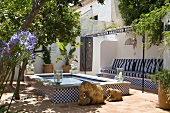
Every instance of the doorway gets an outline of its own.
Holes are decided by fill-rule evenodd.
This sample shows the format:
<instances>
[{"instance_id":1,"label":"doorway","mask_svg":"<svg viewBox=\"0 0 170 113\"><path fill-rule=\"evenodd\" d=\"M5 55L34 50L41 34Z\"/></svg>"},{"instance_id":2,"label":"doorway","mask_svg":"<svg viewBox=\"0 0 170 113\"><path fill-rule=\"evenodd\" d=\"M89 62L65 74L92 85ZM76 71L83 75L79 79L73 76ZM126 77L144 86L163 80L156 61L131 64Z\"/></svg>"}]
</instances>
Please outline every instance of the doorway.
<instances>
[{"instance_id":1,"label":"doorway","mask_svg":"<svg viewBox=\"0 0 170 113\"><path fill-rule=\"evenodd\" d=\"M84 72L88 71L92 71L92 67L93 57L93 37L81 37L81 41L83 44L80 48L80 71L86 71Z\"/></svg>"}]
</instances>

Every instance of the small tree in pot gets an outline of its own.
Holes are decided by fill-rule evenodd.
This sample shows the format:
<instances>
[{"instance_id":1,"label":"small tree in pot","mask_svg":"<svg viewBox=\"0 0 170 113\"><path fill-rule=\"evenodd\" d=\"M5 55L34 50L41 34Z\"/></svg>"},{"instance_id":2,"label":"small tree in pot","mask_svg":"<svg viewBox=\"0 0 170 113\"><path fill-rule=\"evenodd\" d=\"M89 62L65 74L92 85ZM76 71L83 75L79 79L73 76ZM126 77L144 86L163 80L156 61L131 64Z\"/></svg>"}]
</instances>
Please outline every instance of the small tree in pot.
<instances>
[{"instance_id":1,"label":"small tree in pot","mask_svg":"<svg viewBox=\"0 0 170 113\"><path fill-rule=\"evenodd\" d=\"M51 54L51 50L50 46L49 48L45 46L43 46L43 57L42 58L44 62L43 67L43 72L46 73L53 73L54 68L53 70L53 64L51 62L51 57L50 52Z\"/></svg>"},{"instance_id":2,"label":"small tree in pot","mask_svg":"<svg viewBox=\"0 0 170 113\"><path fill-rule=\"evenodd\" d=\"M149 76L152 80L153 82L158 83L158 95L159 103L159 107L163 109L170 109L170 70L168 69L160 69L159 71L155 71L157 72L153 75L149 75Z\"/></svg>"},{"instance_id":3,"label":"small tree in pot","mask_svg":"<svg viewBox=\"0 0 170 113\"><path fill-rule=\"evenodd\" d=\"M64 62L63 69L64 74L65 73L69 73L69 71L71 68L71 62L74 61L78 62L76 54L75 56L74 53L75 52L77 47L82 45L82 42L75 43L74 41L69 43L67 42L62 42L62 43L58 41L57 43L59 47L60 53L60 55L63 57L58 57L56 61L57 64L57 62L62 60ZM68 50L67 47L69 45L70 43L70 46Z\"/></svg>"}]
</instances>

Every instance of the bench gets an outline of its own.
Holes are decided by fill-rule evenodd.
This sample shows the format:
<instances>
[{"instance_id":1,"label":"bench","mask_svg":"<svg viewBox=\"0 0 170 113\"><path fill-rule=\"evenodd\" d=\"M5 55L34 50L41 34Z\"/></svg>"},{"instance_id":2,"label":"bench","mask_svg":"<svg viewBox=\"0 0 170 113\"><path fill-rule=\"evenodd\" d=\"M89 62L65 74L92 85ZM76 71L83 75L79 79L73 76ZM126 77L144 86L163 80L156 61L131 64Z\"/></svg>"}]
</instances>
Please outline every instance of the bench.
<instances>
[{"instance_id":1,"label":"bench","mask_svg":"<svg viewBox=\"0 0 170 113\"><path fill-rule=\"evenodd\" d=\"M113 80L114 76L113 75L117 74L117 68L124 68L123 74L124 76L124 81L128 81L131 82L132 85L137 86L142 86L142 82L143 68L143 60L141 59L115 59L112 65L113 66L108 67L104 67L100 69L100 72L106 75L103 77L112 78ZM154 74L156 70L158 70L163 67L163 59L144 59L144 79L144 87L146 88L157 89L157 84L155 84L151 81L147 75L147 73L152 74ZM110 76L111 75L113 76Z\"/></svg>"}]
</instances>

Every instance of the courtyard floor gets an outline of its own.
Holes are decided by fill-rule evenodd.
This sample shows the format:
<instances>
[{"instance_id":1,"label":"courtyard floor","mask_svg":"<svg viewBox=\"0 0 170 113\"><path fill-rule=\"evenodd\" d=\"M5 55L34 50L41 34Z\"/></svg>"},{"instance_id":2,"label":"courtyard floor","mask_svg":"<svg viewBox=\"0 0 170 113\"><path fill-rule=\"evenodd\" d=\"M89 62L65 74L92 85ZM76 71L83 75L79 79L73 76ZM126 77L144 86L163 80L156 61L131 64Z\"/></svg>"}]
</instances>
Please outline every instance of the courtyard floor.
<instances>
[{"instance_id":1,"label":"courtyard floor","mask_svg":"<svg viewBox=\"0 0 170 113\"><path fill-rule=\"evenodd\" d=\"M145 92L143 94L142 91L134 89L130 89L130 95L126 96L123 96L123 101L115 102L109 102L105 101L105 104L92 105L84 106L79 106L76 102L60 104L55 104L48 100L48 98L45 98L32 92L32 87L29 87L22 85L21 96L21 100L19 101L13 101L13 102L10 109L12 113L17 111L19 110L23 110L27 112L25 113L170 113L170 111L163 110L159 108L158 103L158 98L157 94ZM9 88L4 95L1 101L1 105L3 103L9 102L12 95L12 92L11 94ZM23 111L22 111L18 113L23 113Z\"/></svg>"}]
</instances>

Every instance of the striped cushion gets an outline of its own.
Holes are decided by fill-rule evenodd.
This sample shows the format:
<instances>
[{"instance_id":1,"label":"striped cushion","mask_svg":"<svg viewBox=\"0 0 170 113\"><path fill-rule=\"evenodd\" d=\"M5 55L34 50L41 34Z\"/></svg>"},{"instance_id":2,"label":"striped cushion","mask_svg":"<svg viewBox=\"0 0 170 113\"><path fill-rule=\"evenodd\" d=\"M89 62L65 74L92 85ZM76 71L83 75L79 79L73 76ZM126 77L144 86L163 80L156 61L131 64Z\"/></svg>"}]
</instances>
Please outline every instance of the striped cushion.
<instances>
[{"instance_id":1,"label":"striped cushion","mask_svg":"<svg viewBox=\"0 0 170 113\"><path fill-rule=\"evenodd\" d=\"M126 76L135 77L142 78L142 74L143 74L142 72L130 71L124 71L124 73L122 73ZM148 78L148 76L146 76L146 73L144 73L144 78Z\"/></svg>"},{"instance_id":2,"label":"striped cushion","mask_svg":"<svg viewBox=\"0 0 170 113\"><path fill-rule=\"evenodd\" d=\"M113 64L111 68L107 69L108 68L104 69L101 69L101 72L111 73L112 74L116 74L116 68L124 68L125 71L129 71L125 73L127 74L125 75L137 77L141 77L142 76L143 66L143 59L115 59ZM145 59L144 62L145 62L144 71L145 73L149 73L151 74L155 72L155 70L157 70L161 67L163 67L163 59Z\"/></svg>"},{"instance_id":3,"label":"striped cushion","mask_svg":"<svg viewBox=\"0 0 170 113\"><path fill-rule=\"evenodd\" d=\"M155 64L154 59L151 59L150 64L149 64L147 72L151 74L154 73L155 68Z\"/></svg>"},{"instance_id":4,"label":"striped cushion","mask_svg":"<svg viewBox=\"0 0 170 113\"><path fill-rule=\"evenodd\" d=\"M125 71L132 71L133 63L133 59L127 59L126 62L125 61L123 68L124 66Z\"/></svg>"},{"instance_id":5,"label":"striped cushion","mask_svg":"<svg viewBox=\"0 0 170 113\"><path fill-rule=\"evenodd\" d=\"M158 69L163 67L163 59L153 59L153 64L152 66L153 70L153 74L156 70L160 70Z\"/></svg>"},{"instance_id":6,"label":"striped cushion","mask_svg":"<svg viewBox=\"0 0 170 113\"><path fill-rule=\"evenodd\" d=\"M135 59L136 64L135 71L141 72L142 70L143 72L143 64L142 59Z\"/></svg>"},{"instance_id":7,"label":"striped cushion","mask_svg":"<svg viewBox=\"0 0 170 113\"><path fill-rule=\"evenodd\" d=\"M152 59L145 59L145 63L144 72L149 73L151 73L152 67Z\"/></svg>"},{"instance_id":8,"label":"striped cushion","mask_svg":"<svg viewBox=\"0 0 170 113\"><path fill-rule=\"evenodd\" d=\"M112 66L112 69L117 67L118 63L118 60L120 59L115 59Z\"/></svg>"},{"instance_id":9,"label":"striped cushion","mask_svg":"<svg viewBox=\"0 0 170 113\"><path fill-rule=\"evenodd\" d=\"M112 69L117 68L122 68L124 64L126 59L115 59L113 65L112 64Z\"/></svg>"},{"instance_id":10,"label":"striped cushion","mask_svg":"<svg viewBox=\"0 0 170 113\"><path fill-rule=\"evenodd\" d=\"M124 63L126 62L126 59L121 59L121 61L119 61L119 66L118 64L117 68L121 68L124 67Z\"/></svg>"},{"instance_id":11,"label":"striped cushion","mask_svg":"<svg viewBox=\"0 0 170 113\"><path fill-rule=\"evenodd\" d=\"M106 68L101 68L100 72L108 73L112 74L116 74L116 69Z\"/></svg>"},{"instance_id":12,"label":"striped cushion","mask_svg":"<svg viewBox=\"0 0 170 113\"><path fill-rule=\"evenodd\" d=\"M160 70L158 69L163 67L163 59L158 59L157 61L156 70Z\"/></svg>"}]
</instances>

